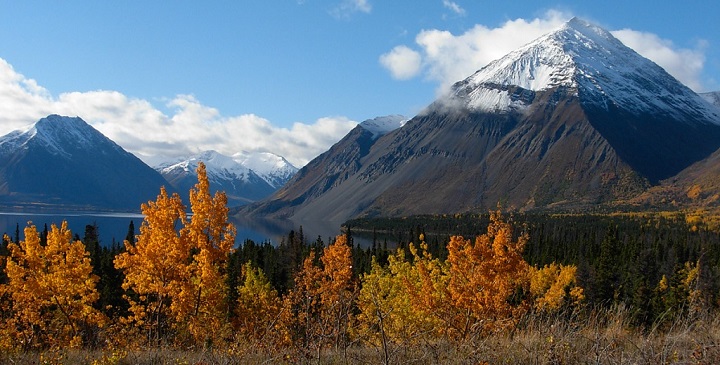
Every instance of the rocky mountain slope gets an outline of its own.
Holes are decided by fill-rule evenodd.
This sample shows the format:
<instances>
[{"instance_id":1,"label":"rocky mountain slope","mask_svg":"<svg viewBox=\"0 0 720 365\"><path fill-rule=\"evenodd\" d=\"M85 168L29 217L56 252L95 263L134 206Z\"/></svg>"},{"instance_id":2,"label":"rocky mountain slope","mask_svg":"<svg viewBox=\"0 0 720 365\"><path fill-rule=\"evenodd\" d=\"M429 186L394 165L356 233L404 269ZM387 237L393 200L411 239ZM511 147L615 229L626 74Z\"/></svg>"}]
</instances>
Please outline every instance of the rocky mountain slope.
<instances>
[{"instance_id":1,"label":"rocky mountain slope","mask_svg":"<svg viewBox=\"0 0 720 365\"><path fill-rule=\"evenodd\" d=\"M240 213L300 219L342 220L363 215L384 215L397 216L421 213L449 213L492 209L499 203L509 209L588 210L597 205L632 198L707 157L720 148L720 110L679 82L658 66L624 45L605 30L578 19L573 19L562 27L495 61L454 86L450 92L399 128L376 138L368 131L358 127L328 151L304 167L292 181L270 198L245 209Z\"/></svg>"}]
</instances>

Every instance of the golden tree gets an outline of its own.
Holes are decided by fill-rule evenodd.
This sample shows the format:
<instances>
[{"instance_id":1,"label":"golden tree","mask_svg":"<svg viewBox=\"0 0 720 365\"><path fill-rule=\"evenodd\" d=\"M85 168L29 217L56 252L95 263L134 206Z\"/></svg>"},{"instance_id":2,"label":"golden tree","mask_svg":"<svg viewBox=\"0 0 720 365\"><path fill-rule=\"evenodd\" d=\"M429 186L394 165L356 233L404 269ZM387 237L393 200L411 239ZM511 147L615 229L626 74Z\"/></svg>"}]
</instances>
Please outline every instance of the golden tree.
<instances>
[{"instance_id":1,"label":"golden tree","mask_svg":"<svg viewBox=\"0 0 720 365\"><path fill-rule=\"evenodd\" d=\"M75 347L82 345L83 339L92 336L94 331L105 323L105 318L92 305L99 297L96 287L98 277L92 274L92 268L89 255L81 241L73 241L71 232L67 227L67 222L63 222L60 228L53 224L45 246L40 245L40 237L35 226L31 225L24 229L25 241L9 244L10 255L7 259L6 271L8 282L4 289L10 295L12 318L6 324L5 330L12 330L11 335L20 346L27 348L46 346Z\"/></svg>"},{"instance_id":2,"label":"golden tree","mask_svg":"<svg viewBox=\"0 0 720 365\"><path fill-rule=\"evenodd\" d=\"M241 335L251 340L257 341L262 344L273 342L268 336L275 328L278 324L281 306L280 300L277 292L271 285L269 281L261 269L254 267L251 263L247 263L242 266L242 273L243 283L238 288L237 326Z\"/></svg>"},{"instance_id":3,"label":"golden tree","mask_svg":"<svg viewBox=\"0 0 720 365\"><path fill-rule=\"evenodd\" d=\"M432 257L428 250L428 246L421 235L419 247L411 243L408 248L412 256L412 267L408 269L410 275L403 276L403 280L414 307L426 316L432 318L434 336L456 336L458 324L458 309L451 299L448 287L450 279L448 262Z\"/></svg>"},{"instance_id":4,"label":"golden tree","mask_svg":"<svg viewBox=\"0 0 720 365\"><path fill-rule=\"evenodd\" d=\"M185 207L177 194L169 196L163 186L156 201L141 205L141 209L145 217L135 244L125 240L125 250L115 258L115 267L125 273L123 288L129 293L125 296L130 304L131 315L125 320L143 331L148 341L158 343L167 332L170 326L172 300L187 288L190 278L189 266L191 255L191 247L186 240L181 239L178 231L186 219Z\"/></svg>"},{"instance_id":5,"label":"golden tree","mask_svg":"<svg viewBox=\"0 0 720 365\"><path fill-rule=\"evenodd\" d=\"M339 235L335 242L324 249L320 260L322 267L315 266L315 255L313 251L305 260L302 267L295 277L295 286L284 302L286 327L290 327L289 332L304 340L305 347L315 347L319 356L322 347L327 344L333 345L336 349L346 345L346 338L356 292L356 285L352 275L352 261L350 248L345 235Z\"/></svg>"},{"instance_id":6,"label":"golden tree","mask_svg":"<svg viewBox=\"0 0 720 365\"><path fill-rule=\"evenodd\" d=\"M534 302L533 305L535 309L545 311L556 311L565 306L578 306L584 299L583 289L578 285L576 276L577 268L575 265L561 265L552 263L541 268L530 267L528 272L530 283L530 293Z\"/></svg>"},{"instance_id":7,"label":"golden tree","mask_svg":"<svg viewBox=\"0 0 720 365\"><path fill-rule=\"evenodd\" d=\"M457 236L452 237L448 245L448 273L449 279L447 287L451 303L459 310L451 327L457 331L456 335L461 338L477 333L485 333L504 329L514 325L527 308L526 304L519 296L527 287L527 278L528 264L521 255L528 238L525 233L514 239L512 224L503 220L499 211L491 213L487 233L476 237L474 243Z\"/></svg>"},{"instance_id":8,"label":"golden tree","mask_svg":"<svg viewBox=\"0 0 720 365\"><path fill-rule=\"evenodd\" d=\"M400 249L388 257L388 267L383 267L373 258L370 272L362 276L362 285L357 301L358 313L356 317L357 323L354 333L357 337L372 345L381 348L385 364L390 362L395 350L419 343L422 340L436 328L440 327L441 323L438 318L425 311L419 306L413 305L413 297L418 299L419 295L410 295L408 287L419 288L420 281L416 267L405 259L404 250Z\"/></svg>"},{"instance_id":9,"label":"golden tree","mask_svg":"<svg viewBox=\"0 0 720 365\"><path fill-rule=\"evenodd\" d=\"M225 327L225 266L234 244L235 228L228 221L227 199L224 193L219 192L211 196L205 165L201 162L197 168L198 182L190 192L192 217L187 220L185 207L177 194L169 196L163 186L156 201L141 205L145 217L135 244L125 241L126 252L119 254L115 261L115 267L125 272L123 288L134 295L127 295L132 314L126 320L145 331L149 341L159 342L172 328L177 336L176 340L185 341L188 335L196 342L210 343L226 334L221 329Z\"/></svg>"},{"instance_id":10,"label":"golden tree","mask_svg":"<svg viewBox=\"0 0 720 365\"><path fill-rule=\"evenodd\" d=\"M216 340L223 332L218 330L226 324L225 289L226 275L224 271L230 254L234 246L236 229L228 220L227 198L224 192L217 192L212 197L205 165L201 161L197 167L198 182L190 191L190 204L192 215L190 221L181 231L181 238L191 249L193 254L189 268L190 280L180 293L173 305L177 323L184 323L192 336L197 340L206 341Z\"/></svg>"}]
</instances>

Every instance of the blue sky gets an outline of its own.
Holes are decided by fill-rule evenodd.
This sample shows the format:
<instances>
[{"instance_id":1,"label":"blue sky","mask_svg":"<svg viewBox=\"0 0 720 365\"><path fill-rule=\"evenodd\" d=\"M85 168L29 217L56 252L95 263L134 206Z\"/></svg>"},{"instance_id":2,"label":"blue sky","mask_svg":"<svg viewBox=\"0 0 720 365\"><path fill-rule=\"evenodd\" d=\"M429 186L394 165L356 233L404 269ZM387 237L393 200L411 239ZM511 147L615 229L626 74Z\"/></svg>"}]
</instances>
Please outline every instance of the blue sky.
<instances>
[{"instance_id":1,"label":"blue sky","mask_svg":"<svg viewBox=\"0 0 720 365\"><path fill-rule=\"evenodd\" d=\"M720 90L720 1L696 1L575 1L347 0L186 1L0 1L0 135L32 122L49 113L79 115L113 140L150 162L150 155L175 156L212 148L228 155L241 150L278 152L300 167L335 142L360 121L389 113L413 116L450 85L511 50L577 16L600 25L645 56L651 58L696 91Z\"/></svg>"}]
</instances>

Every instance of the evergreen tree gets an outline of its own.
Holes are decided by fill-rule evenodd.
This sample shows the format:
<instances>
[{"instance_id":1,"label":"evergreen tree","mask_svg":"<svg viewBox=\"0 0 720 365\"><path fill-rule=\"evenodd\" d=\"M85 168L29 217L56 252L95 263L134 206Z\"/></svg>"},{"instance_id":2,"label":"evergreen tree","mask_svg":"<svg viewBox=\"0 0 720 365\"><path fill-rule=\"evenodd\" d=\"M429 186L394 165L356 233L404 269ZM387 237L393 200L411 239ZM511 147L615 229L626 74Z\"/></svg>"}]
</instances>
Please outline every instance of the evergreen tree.
<instances>
[{"instance_id":1,"label":"evergreen tree","mask_svg":"<svg viewBox=\"0 0 720 365\"><path fill-rule=\"evenodd\" d=\"M616 292L619 286L618 279L618 241L617 232L615 227L610 227L607 231L603 240L600 246L600 251L598 261L595 270L595 278L592 293L592 300L596 303L612 304L615 300Z\"/></svg>"},{"instance_id":2,"label":"evergreen tree","mask_svg":"<svg viewBox=\"0 0 720 365\"><path fill-rule=\"evenodd\" d=\"M125 242L126 241L130 243L133 244L136 242L135 229L134 223L132 219L129 224L127 233L125 238Z\"/></svg>"}]
</instances>

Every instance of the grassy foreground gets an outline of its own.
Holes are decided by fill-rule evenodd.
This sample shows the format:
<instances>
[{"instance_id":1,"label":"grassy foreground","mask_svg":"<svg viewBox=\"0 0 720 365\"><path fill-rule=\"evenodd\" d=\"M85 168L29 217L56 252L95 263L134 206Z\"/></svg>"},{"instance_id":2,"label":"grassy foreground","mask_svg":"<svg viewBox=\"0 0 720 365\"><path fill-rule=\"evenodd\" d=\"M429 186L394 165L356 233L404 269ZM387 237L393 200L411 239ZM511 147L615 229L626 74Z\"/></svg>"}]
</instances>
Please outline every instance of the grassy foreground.
<instances>
[{"instance_id":1,"label":"grassy foreground","mask_svg":"<svg viewBox=\"0 0 720 365\"><path fill-rule=\"evenodd\" d=\"M154 349L70 350L55 349L39 353L12 353L0 354L0 363L5 364L297 364L559 364L720 364L720 314L698 314L688 315L647 328L639 328L630 323L630 310L621 305L610 309L595 310L583 313L544 315L528 314L515 330L484 337L471 339L462 343L430 340L419 338L412 344L389 344L386 350L358 341L346 349L327 349L319 354L300 348L277 350L266 348L258 343L239 343L225 350L161 348Z\"/></svg>"}]
</instances>

